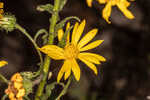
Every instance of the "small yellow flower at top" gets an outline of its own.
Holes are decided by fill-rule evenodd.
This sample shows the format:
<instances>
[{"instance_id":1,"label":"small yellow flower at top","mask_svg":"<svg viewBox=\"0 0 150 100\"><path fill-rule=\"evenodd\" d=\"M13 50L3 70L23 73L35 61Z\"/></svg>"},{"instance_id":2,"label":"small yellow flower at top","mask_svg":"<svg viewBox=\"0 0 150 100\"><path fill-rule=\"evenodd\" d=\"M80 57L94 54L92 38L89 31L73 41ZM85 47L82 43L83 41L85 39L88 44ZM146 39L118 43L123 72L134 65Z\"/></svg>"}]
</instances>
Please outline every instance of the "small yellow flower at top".
<instances>
[{"instance_id":1,"label":"small yellow flower at top","mask_svg":"<svg viewBox=\"0 0 150 100\"><path fill-rule=\"evenodd\" d=\"M127 9L130 5L130 4L131 3L126 0L96 0L100 3L98 4L106 4L104 10L103 8L102 15L103 17L110 25L111 21L110 23L109 18L111 14L112 6L117 6L123 13L128 19L134 19L134 15ZM92 5L92 1L94 0L87 0L87 3L90 8Z\"/></svg>"},{"instance_id":2,"label":"small yellow flower at top","mask_svg":"<svg viewBox=\"0 0 150 100\"><path fill-rule=\"evenodd\" d=\"M76 23L75 24L72 33L72 37L71 41L68 39L64 48L61 48L55 45L46 45L38 49L41 49L39 50L46 54L50 57L56 60L64 60L64 63L58 74L57 78L57 82L59 82L63 76L64 74L64 78L66 81L71 74L72 71L74 75L76 80L79 81L80 77L80 70L79 66L77 62L77 59L79 59L86 64L89 68L93 70L96 75L97 75L98 72L96 67L95 64L100 64L100 62L103 62L107 60L103 57L97 54L93 53L86 52L86 51L94 48L100 45L103 41L104 40L97 40L91 43L89 43L95 36L97 33L98 29L93 29L89 32L80 40L81 37L86 23L84 19L81 23L82 24ZM68 35L70 35L69 33ZM68 26L69 28L69 25Z\"/></svg>"},{"instance_id":3,"label":"small yellow flower at top","mask_svg":"<svg viewBox=\"0 0 150 100\"><path fill-rule=\"evenodd\" d=\"M10 100L23 100L23 96L25 95L25 89L23 87L23 79L21 75L19 74L21 73L18 73L14 74L11 78L11 80L9 84L7 90L6 88L5 92L9 97Z\"/></svg>"},{"instance_id":4,"label":"small yellow flower at top","mask_svg":"<svg viewBox=\"0 0 150 100\"><path fill-rule=\"evenodd\" d=\"M0 62L0 67L2 67L8 64L9 63L3 60L1 61Z\"/></svg>"},{"instance_id":5,"label":"small yellow flower at top","mask_svg":"<svg viewBox=\"0 0 150 100\"><path fill-rule=\"evenodd\" d=\"M3 10L4 5L3 2L0 2L0 20L3 16L2 15L4 11Z\"/></svg>"}]
</instances>

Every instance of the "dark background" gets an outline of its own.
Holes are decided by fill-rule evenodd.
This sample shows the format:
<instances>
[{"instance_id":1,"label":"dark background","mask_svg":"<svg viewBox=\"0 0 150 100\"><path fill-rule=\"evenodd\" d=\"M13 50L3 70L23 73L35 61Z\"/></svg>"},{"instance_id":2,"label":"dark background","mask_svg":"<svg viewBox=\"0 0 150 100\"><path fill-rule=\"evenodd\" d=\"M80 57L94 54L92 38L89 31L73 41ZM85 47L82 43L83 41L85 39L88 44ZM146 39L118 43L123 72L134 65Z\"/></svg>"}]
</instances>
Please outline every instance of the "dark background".
<instances>
[{"instance_id":1,"label":"dark background","mask_svg":"<svg viewBox=\"0 0 150 100\"><path fill-rule=\"evenodd\" d=\"M101 16L101 12L104 6L105 5L99 5L95 0L93 3L93 7L91 8L87 7L85 0L68 0L68 2L63 10L60 14L61 19L70 16L77 16L82 19L86 19L87 25L86 23L85 33L89 31L93 28L98 28L99 32L94 40L101 39L105 42L97 48L91 51L99 54L105 57L107 60L106 62L101 64L102 65L97 65L99 72L98 76L95 76L93 72L87 67L82 63L80 63L81 72L81 78L79 82L74 81L71 85L69 91L61 100L146 100L150 99L149 94L150 96L150 41L150 0L137 0L133 2L129 8L131 12L135 15L135 20L129 20L123 16L121 12L117 7L113 7L112 12L110 19L113 24L108 24ZM7 66L0 69L0 72L9 79L13 74L17 72L28 71L34 71L38 70L38 66L36 65L39 61L38 56L30 41L19 31L15 29L15 31L7 33L4 31L0 31L0 54L1 60L5 60L9 63ZM17 19L17 23L23 26L29 32L31 36L34 36L37 31L41 28L45 28L48 29L49 23L49 18L51 15L46 12L38 12L36 9L37 5L41 4L45 4L54 0L5 0L3 0L5 6L4 8L5 12L10 12L15 15ZM53 79L51 80L56 80L57 74L61 66L59 62L53 62L50 70L53 72ZM4 90L7 86L3 84L0 84L1 90L0 97L4 94Z\"/></svg>"}]
</instances>

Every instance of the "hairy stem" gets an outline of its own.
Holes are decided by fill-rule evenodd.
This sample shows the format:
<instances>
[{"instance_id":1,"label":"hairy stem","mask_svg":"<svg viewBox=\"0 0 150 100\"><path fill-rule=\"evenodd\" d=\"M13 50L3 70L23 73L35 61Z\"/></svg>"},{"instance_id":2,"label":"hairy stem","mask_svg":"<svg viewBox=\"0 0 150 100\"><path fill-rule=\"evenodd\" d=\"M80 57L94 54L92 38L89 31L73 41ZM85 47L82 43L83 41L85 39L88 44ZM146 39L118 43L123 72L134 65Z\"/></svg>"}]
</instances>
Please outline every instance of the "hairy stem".
<instances>
[{"instance_id":1,"label":"hairy stem","mask_svg":"<svg viewBox=\"0 0 150 100\"><path fill-rule=\"evenodd\" d=\"M37 45L33 39L25 29L23 28L18 24L17 23L15 27L17 27L15 28L21 31L26 37L29 37L27 38L31 41L35 48L40 58L41 64L40 62L40 66L42 66L43 62L42 56L39 50L38 51L38 46ZM40 68L41 70L41 67Z\"/></svg>"},{"instance_id":2,"label":"hairy stem","mask_svg":"<svg viewBox=\"0 0 150 100\"><path fill-rule=\"evenodd\" d=\"M9 82L1 73L0 75L0 79L1 81L6 83L7 85Z\"/></svg>"},{"instance_id":3,"label":"hairy stem","mask_svg":"<svg viewBox=\"0 0 150 100\"><path fill-rule=\"evenodd\" d=\"M54 13L53 13L51 18L50 21L49 35L48 39L48 43L46 44L53 44L54 38L55 27L58 20L58 16L60 3L60 0L55 0L54 3L54 8L53 9ZM51 61L49 57L47 55L44 60L43 69L43 78L39 85L38 89L36 93L35 100L40 100L40 96L41 97L43 93L44 87L46 83L47 78L50 65L50 61Z\"/></svg>"}]
</instances>

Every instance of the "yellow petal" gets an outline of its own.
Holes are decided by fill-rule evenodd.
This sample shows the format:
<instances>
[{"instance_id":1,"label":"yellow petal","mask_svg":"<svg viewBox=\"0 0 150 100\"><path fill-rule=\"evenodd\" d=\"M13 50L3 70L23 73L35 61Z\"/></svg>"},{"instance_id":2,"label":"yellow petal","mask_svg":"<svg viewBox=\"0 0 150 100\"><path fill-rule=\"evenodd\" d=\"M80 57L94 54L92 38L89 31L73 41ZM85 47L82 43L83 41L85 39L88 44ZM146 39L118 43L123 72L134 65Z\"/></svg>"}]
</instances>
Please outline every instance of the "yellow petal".
<instances>
[{"instance_id":1,"label":"yellow petal","mask_svg":"<svg viewBox=\"0 0 150 100\"><path fill-rule=\"evenodd\" d=\"M105 62L103 61L107 61L106 60L104 57L94 53L82 52L84 53L80 53L80 56L82 54L84 56L90 56L94 57L100 61Z\"/></svg>"},{"instance_id":2,"label":"yellow petal","mask_svg":"<svg viewBox=\"0 0 150 100\"><path fill-rule=\"evenodd\" d=\"M94 38L98 30L96 29L94 29L92 30L85 35L80 41L78 45L78 48L81 48Z\"/></svg>"},{"instance_id":3,"label":"yellow petal","mask_svg":"<svg viewBox=\"0 0 150 100\"><path fill-rule=\"evenodd\" d=\"M68 65L68 61L66 60L65 60L63 65L58 74L57 79L58 84L61 79L66 70Z\"/></svg>"},{"instance_id":4,"label":"yellow petal","mask_svg":"<svg viewBox=\"0 0 150 100\"><path fill-rule=\"evenodd\" d=\"M111 14L111 8L112 10L111 6L112 8L111 2L108 2L102 12L102 15L105 20L110 24L111 22L110 23L109 18Z\"/></svg>"},{"instance_id":5,"label":"yellow petal","mask_svg":"<svg viewBox=\"0 0 150 100\"><path fill-rule=\"evenodd\" d=\"M4 61L0 61L0 67L2 67L8 64L8 62Z\"/></svg>"},{"instance_id":6,"label":"yellow petal","mask_svg":"<svg viewBox=\"0 0 150 100\"><path fill-rule=\"evenodd\" d=\"M92 63L83 58L79 57L80 60L86 64L89 68L93 70L96 75L97 75L98 71L97 73L97 69L96 66Z\"/></svg>"},{"instance_id":7,"label":"yellow petal","mask_svg":"<svg viewBox=\"0 0 150 100\"><path fill-rule=\"evenodd\" d=\"M39 50L46 54L50 57L56 60L64 59L64 50L61 48L55 45L46 45L41 48L39 48Z\"/></svg>"},{"instance_id":8,"label":"yellow petal","mask_svg":"<svg viewBox=\"0 0 150 100\"><path fill-rule=\"evenodd\" d=\"M100 45L104 40L97 40L93 42L79 49L79 51L84 51L92 49Z\"/></svg>"},{"instance_id":9,"label":"yellow petal","mask_svg":"<svg viewBox=\"0 0 150 100\"><path fill-rule=\"evenodd\" d=\"M92 4L93 0L86 0L87 5L90 7L92 7Z\"/></svg>"},{"instance_id":10,"label":"yellow petal","mask_svg":"<svg viewBox=\"0 0 150 100\"><path fill-rule=\"evenodd\" d=\"M106 0L96 0L100 3L98 4L104 4L108 1Z\"/></svg>"},{"instance_id":11,"label":"yellow petal","mask_svg":"<svg viewBox=\"0 0 150 100\"><path fill-rule=\"evenodd\" d=\"M5 3L0 2L0 8L3 8L4 4Z\"/></svg>"},{"instance_id":12,"label":"yellow petal","mask_svg":"<svg viewBox=\"0 0 150 100\"><path fill-rule=\"evenodd\" d=\"M76 32L79 24L80 23L76 22L73 29L72 36L72 43L75 44L75 38Z\"/></svg>"},{"instance_id":13,"label":"yellow petal","mask_svg":"<svg viewBox=\"0 0 150 100\"><path fill-rule=\"evenodd\" d=\"M79 59L84 59L92 63L99 64L100 64L99 60L96 58L92 56L86 55L82 53L81 52L78 56Z\"/></svg>"},{"instance_id":14,"label":"yellow petal","mask_svg":"<svg viewBox=\"0 0 150 100\"><path fill-rule=\"evenodd\" d=\"M58 40L61 41L64 34L64 33L63 29L59 29L58 32Z\"/></svg>"},{"instance_id":15,"label":"yellow petal","mask_svg":"<svg viewBox=\"0 0 150 100\"><path fill-rule=\"evenodd\" d=\"M9 93L9 98L12 99L15 97L15 94L12 92Z\"/></svg>"},{"instance_id":16,"label":"yellow petal","mask_svg":"<svg viewBox=\"0 0 150 100\"><path fill-rule=\"evenodd\" d=\"M69 43L70 39L70 32L68 32L67 37L67 45ZM70 22L68 22L66 28L66 32L70 27Z\"/></svg>"},{"instance_id":17,"label":"yellow petal","mask_svg":"<svg viewBox=\"0 0 150 100\"><path fill-rule=\"evenodd\" d=\"M21 77L20 73L16 73L11 77L11 81L18 82L22 82L23 80L22 75Z\"/></svg>"},{"instance_id":18,"label":"yellow petal","mask_svg":"<svg viewBox=\"0 0 150 100\"><path fill-rule=\"evenodd\" d=\"M73 59L71 61L71 65L72 67L71 68L72 70L76 80L79 81L80 77L80 70L79 66L76 61L77 60Z\"/></svg>"},{"instance_id":19,"label":"yellow petal","mask_svg":"<svg viewBox=\"0 0 150 100\"><path fill-rule=\"evenodd\" d=\"M117 5L118 7L128 19L134 19L134 15L127 9L126 3L122 2L121 2L117 3Z\"/></svg>"},{"instance_id":20,"label":"yellow petal","mask_svg":"<svg viewBox=\"0 0 150 100\"><path fill-rule=\"evenodd\" d=\"M65 74L64 78L65 80L68 79L69 75L70 77L71 71L71 64L69 63L71 63L68 59L68 62Z\"/></svg>"},{"instance_id":21,"label":"yellow petal","mask_svg":"<svg viewBox=\"0 0 150 100\"><path fill-rule=\"evenodd\" d=\"M0 9L0 14L4 13L4 10L2 9Z\"/></svg>"},{"instance_id":22,"label":"yellow petal","mask_svg":"<svg viewBox=\"0 0 150 100\"><path fill-rule=\"evenodd\" d=\"M14 82L14 87L19 90L23 85L21 82Z\"/></svg>"},{"instance_id":23,"label":"yellow petal","mask_svg":"<svg viewBox=\"0 0 150 100\"><path fill-rule=\"evenodd\" d=\"M76 31L76 33L74 38L74 40L75 38L74 43L77 44L83 32L85 25L86 22L85 21L84 19L78 27Z\"/></svg>"},{"instance_id":24,"label":"yellow petal","mask_svg":"<svg viewBox=\"0 0 150 100\"><path fill-rule=\"evenodd\" d=\"M123 4L127 7L131 6L130 5L130 2L126 1L128 0L123 0L121 1L125 3Z\"/></svg>"},{"instance_id":25,"label":"yellow petal","mask_svg":"<svg viewBox=\"0 0 150 100\"><path fill-rule=\"evenodd\" d=\"M23 88L19 90L16 96L18 98L23 97L25 94L25 88L24 90Z\"/></svg>"}]
</instances>

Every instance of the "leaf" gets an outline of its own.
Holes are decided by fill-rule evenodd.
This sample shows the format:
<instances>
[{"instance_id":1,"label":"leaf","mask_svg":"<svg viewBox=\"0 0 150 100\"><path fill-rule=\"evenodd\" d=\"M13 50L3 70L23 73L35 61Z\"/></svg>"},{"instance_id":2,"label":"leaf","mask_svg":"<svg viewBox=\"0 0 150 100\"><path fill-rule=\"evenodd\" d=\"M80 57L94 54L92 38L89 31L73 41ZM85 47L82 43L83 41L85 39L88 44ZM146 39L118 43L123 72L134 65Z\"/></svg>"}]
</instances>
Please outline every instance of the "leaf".
<instances>
[{"instance_id":1,"label":"leaf","mask_svg":"<svg viewBox=\"0 0 150 100\"><path fill-rule=\"evenodd\" d=\"M61 11L67 2L67 0L60 0L60 4L59 11Z\"/></svg>"},{"instance_id":2,"label":"leaf","mask_svg":"<svg viewBox=\"0 0 150 100\"><path fill-rule=\"evenodd\" d=\"M74 19L80 22L80 19L78 17L74 16L69 16L71 17L67 17L56 25L55 29L55 33L56 32L60 29L64 27L66 22L69 20ZM57 35L56 34L56 36L57 36Z\"/></svg>"},{"instance_id":3,"label":"leaf","mask_svg":"<svg viewBox=\"0 0 150 100\"><path fill-rule=\"evenodd\" d=\"M52 14L54 13L53 9L53 5L49 4L44 4L46 5L41 5L37 6L37 10L42 12L46 11Z\"/></svg>"},{"instance_id":4,"label":"leaf","mask_svg":"<svg viewBox=\"0 0 150 100\"><path fill-rule=\"evenodd\" d=\"M39 29L41 30L37 31L36 35L34 37L34 41L36 42L38 37L42 34L45 34L42 36L43 44L46 44L47 42L48 33L46 29Z\"/></svg>"},{"instance_id":5,"label":"leaf","mask_svg":"<svg viewBox=\"0 0 150 100\"><path fill-rule=\"evenodd\" d=\"M46 93L41 96L41 100L46 100L51 96L52 90L56 87L54 86L58 83L54 82L46 86Z\"/></svg>"},{"instance_id":6,"label":"leaf","mask_svg":"<svg viewBox=\"0 0 150 100\"><path fill-rule=\"evenodd\" d=\"M46 87L46 91L45 89L46 93L42 95L40 100L47 100L51 95L52 91L55 87L55 85L59 85L58 84L62 86L63 88L64 86L64 84L62 83L52 82L54 83L48 84Z\"/></svg>"},{"instance_id":7,"label":"leaf","mask_svg":"<svg viewBox=\"0 0 150 100\"><path fill-rule=\"evenodd\" d=\"M33 85L31 80L25 77L23 79L23 85L26 92L26 96L27 95L31 93L32 93L32 89Z\"/></svg>"}]
</instances>

